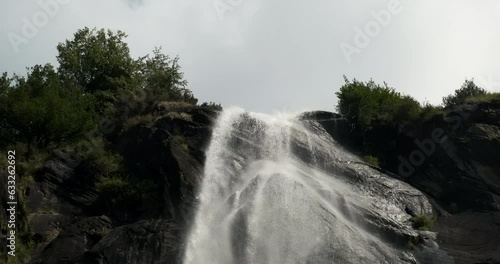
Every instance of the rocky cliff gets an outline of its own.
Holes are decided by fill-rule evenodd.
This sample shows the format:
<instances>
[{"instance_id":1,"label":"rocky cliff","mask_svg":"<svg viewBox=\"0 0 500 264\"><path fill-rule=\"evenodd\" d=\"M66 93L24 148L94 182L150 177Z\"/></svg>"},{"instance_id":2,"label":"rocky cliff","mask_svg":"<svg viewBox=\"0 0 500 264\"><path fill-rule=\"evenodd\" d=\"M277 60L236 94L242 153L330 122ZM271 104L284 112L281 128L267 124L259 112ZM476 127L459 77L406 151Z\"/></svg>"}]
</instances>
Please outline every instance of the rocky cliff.
<instances>
[{"instance_id":1,"label":"rocky cliff","mask_svg":"<svg viewBox=\"0 0 500 264\"><path fill-rule=\"evenodd\" d=\"M394 176L406 181L424 192L433 200L440 216L434 229L439 233L438 238L443 248L447 250L455 257L456 263L500 263L500 164L498 155L500 154L500 101L494 101L467 104L447 109L443 116L437 116L419 127L399 127L395 128L379 127L375 134L380 143L386 160L385 169L393 172ZM339 142L356 151L356 147L350 139L352 127L340 116L324 112L309 113L309 117L318 120Z\"/></svg>"},{"instance_id":2,"label":"rocky cliff","mask_svg":"<svg viewBox=\"0 0 500 264\"><path fill-rule=\"evenodd\" d=\"M31 263L179 263L184 247L184 238L192 220L205 159L205 150L210 140L213 123L218 113L210 108L194 108L176 109L176 115L165 113L150 123L136 125L120 133L114 140L125 160L131 169L148 175L159 188L158 199L145 204L138 201L115 203L115 197L103 196L96 191L97 178L72 165L73 157L61 150L56 150L24 191L25 205L20 214L20 224L35 242ZM385 169L392 172L393 177L404 180L426 193L431 200L439 217L433 231L437 231L439 245L455 258L456 263L500 263L500 168L497 155L500 151L500 102L472 104L448 110L442 118L435 118L421 127L405 127L382 132L390 136L386 152L388 159L392 161ZM349 132L351 128L339 115L325 112L315 112L304 115L304 119L316 120L339 142L349 148ZM0 196L3 204L7 197ZM440 142L434 140L438 133Z\"/></svg>"},{"instance_id":3,"label":"rocky cliff","mask_svg":"<svg viewBox=\"0 0 500 264\"><path fill-rule=\"evenodd\" d=\"M175 110L175 114L165 112L152 122L134 126L121 132L115 140L121 154L131 170L140 170L158 186L159 193L154 196L158 198L144 205L135 200L116 202L116 197L104 196L96 191L97 178L80 167L85 165L75 166L75 158L61 150L54 150L51 156L40 171L36 172L34 180L20 197L24 197L24 210L19 213L19 222L35 244L32 254L31 263L179 263L183 245L181 239L190 223L205 159L204 150L210 138L213 121L218 113L210 108L190 107ZM6 202L6 197L1 196L2 202ZM150 195L146 193L138 195Z\"/></svg>"}]
</instances>

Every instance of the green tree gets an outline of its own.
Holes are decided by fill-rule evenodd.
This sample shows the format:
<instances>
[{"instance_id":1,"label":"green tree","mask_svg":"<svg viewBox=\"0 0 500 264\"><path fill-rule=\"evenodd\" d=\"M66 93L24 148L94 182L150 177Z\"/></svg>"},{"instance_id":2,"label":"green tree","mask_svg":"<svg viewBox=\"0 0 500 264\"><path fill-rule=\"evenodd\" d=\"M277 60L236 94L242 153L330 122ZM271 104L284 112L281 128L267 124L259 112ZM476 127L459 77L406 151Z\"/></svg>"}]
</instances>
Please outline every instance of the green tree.
<instances>
[{"instance_id":1,"label":"green tree","mask_svg":"<svg viewBox=\"0 0 500 264\"><path fill-rule=\"evenodd\" d=\"M410 96L402 96L392 105L387 106L390 110L391 119L387 120L396 125L410 123L417 120L422 110L421 104Z\"/></svg>"},{"instance_id":2,"label":"green tree","mask_svg":"<svg viewBox=\"0 0 500 264\"><path fill-rule=\"evenodd\" d=\"M6 97L8 92L10 88L11 79L9 78L7 73L3 73L0 77L0 148L6 147L4 146L10 142L9 137L11 137L7 128L6 118L7 118L8 113L8 109L4 109L6 108L1 106L5 104Z\"/></svg>"},{"instance_id":3,"label":"green tree","mask_svg":"<svg viewBox=\"0 0 500 264\"><path fill-rule=\"evenodd\" d=\"M102 29L98 30L85 27L74 34L74 38L58 44L57 48L58 52L57 59L60 65L58 71L64 80L71 81L84 88L86 92L94 93L97 91L115 91L120 88L130 89L130 85L133 81L133 76L136 69L135 61L131 58L128 45L123 41L127 36L124 32L120 31L115 32Z\"/></svg>"},{"instance_id":4,"label":"green tree","mask_svg":"<svg viewBox=\"0 0 500 264\"><path fill-rule=\"evenodd\" d=\"M400 93L396 92L393 88L388 87L385 82L383 86L376 84L371 80L365 83L355 80L349 81L344 75L345 83L336 94L338 99L337 111L344 116L354 125L363 130L369 130L374 120L389 122L394 120L394 114L400 114L401 111L398 107L398 103L400 108L412 108L403 102L408 100L402 97Z\"/></svg>"},{"instance_id":5,"label":"green tree","mask_svg":"<svg viewBox=\"0 0 500 264\"><path fill-rule=\"evenodd\" d=\"M4 117L5 127L9 130L13 139L25 142L30 147L35 144L39 147L48 147L52 144L58 144L65 141L77 138L87 131L93 126L92 113L88 106L88 97L80 90L65 89L57 73L51 65L48 64L43 66L37 65L29 69L27 77L23 77L15 76L14 80L15 84L7 89L5 96L1 99L0 112L7 113Z\"/></svg>"},{"instance_id":6,"label":"green tree","mask_svg":"<svg viewBox=\"0 0 500 264\"><path fill-rule=\"evenodd\" d=\"M443 113L443 107L440 105L436 106L432 105L428 102L424 102L423 106L422 104L422 109L420 114L420 118L422 121L426 121L442 117Z\"/></svg>"},{"instance_id":7,"label":"green tree","mask_svg":"<svg viewBox=\"0 0 500 264\"><path fill-rule=\"evenodd\" d=\"M9 73L5 72L0 76L0 97L4 96L7 91L8 90L10 86L11 80L8 76L8 74Z\"/></svg>"},{"instance_id":8,"label":"green tree","mask_svg":"<svg viewBox=\"0 0 500 264\"><path fill-rule=\"evenodd\" d=\"M443 103L445 107L448 107L465 103L465 102L467 98L487 94L487 92L483 89L479 87L475 84L473 79L469 80L465 80L464 84L462 85L460 89L455 90L455 94L444 97L443 98Z\"/></svg>"},{"instance_id":9,"label":"green tree","mask_svg":"<svg viewBox=\"0 0 500 264\"><path fill-rule=\"evenodd\" d=\"M135 60L131 58L129 48L125 40L127 36L122 30L114 32L110 30L84 28L76 32L73 38L57 45L58 52L57 59L60 65L58 71L67 87L71 86L82 87L86 93L92 94L97 112L102 115L112 114L117 104L123 103L123 98L142 98L140 102L150 106L155 101L181 101L196 104L197 100L186 87L188 83L184 79L178 63L179 57L172 58L162 53L160 48L153 49L153 54ZM146 94L146 98L138 94L142 92Z\"/></svg>"},{"instance_id":10,"label":"green tree","mask_svg":"<svg viewBox=\"0 0 500 264\"><path fill-rule=\"evenodd\" d=\"M188 82L183 78L183 74L180 70L179 60L178 56L173 59L161 52L161 48L154 48L152 56L148 55L138 60L142 79L142 87L151 97L158 101L181 101L193 104L197 104L197 99L195 98L190 90L186 88Z\"/></svg>"}]
</instances>

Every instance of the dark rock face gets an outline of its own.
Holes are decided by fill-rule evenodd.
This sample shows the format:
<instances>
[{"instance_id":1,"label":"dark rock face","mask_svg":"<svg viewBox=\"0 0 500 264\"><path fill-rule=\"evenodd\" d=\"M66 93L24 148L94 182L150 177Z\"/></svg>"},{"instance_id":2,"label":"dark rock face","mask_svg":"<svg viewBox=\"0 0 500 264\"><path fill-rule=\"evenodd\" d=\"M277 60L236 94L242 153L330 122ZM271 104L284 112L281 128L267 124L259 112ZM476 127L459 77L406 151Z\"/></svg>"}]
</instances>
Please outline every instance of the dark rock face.
<instances>
[{"instance_id":1,"label":"dark rock face","mask_svg":"<svg viewBox=\"0 0 500 264\"><path fill-rule=\"evenodd\" d=\"M441 247L455 257L456 264L479 263L500 263L500 213L464 213L440 218L436 224L435 229L439 234L438 239L441 243Z\"/></svg>"},{"instance_id":2,"label":"dark rock face","mask_svg":"<svg viewBox=\"0 0 500 264\"><path fill-rule=\"evenodd\" d=\"M422 166L416 168L415 173L408 178L409 182L433 196L446 211L453 213L457 213L473 211L478 212L500 212L500 164L496 158L497 154L500 153L500 123L496 121L500 112L500 102L495 102L476 105L466 105L449 110L444 117L444 123L439 124L448 139L436 147L436 151L430 155ZM423 133L419 133L419 138L423 138Z\"/></svg>"},{"instance_id":3,"label":"dark rock face","mask_svg":"<svg viewBox=\"0 0 500 264\"><path fill-rule=\"evenodd\" d=\"M105 216L93 217L85 218L65 229L53 240L47 244L39 256L32 259L32 263L78 263L81 259L83 254L92 248L97 242L101 240L106 233L111 229L112 225L111 220Z\"/></svg>"},{"instance_id":4,"label":"dark rock face","mask_svg":"<svg viewBox=\"0 0 500 264\"><path fill-rule=\"evenodd\" d=\"M99 263L180 263L180 258L183 251L181 239L186 233L196 205L195 195L201 180L205 156L204 151L210 141L212 125L219 113L209 108L192 107L184 109L175 109L174 115L168 112L151 124L137 125L119 135L117 144L126 161L131 164L131 168L148 173L156 185L161 187L159 200L147 205L130 203L124 208L116 207L101 198L95 187L98 179L93 175L88 175L81 171L77 160L60 150L53 151L53 156L36 175L26 194L26 212L22 219L29 228L36 245L32 253L31 263L78 263L82 264Z\"/></svg>"},{"instance_id":5,"label":"dark rock face","mask_svg":"<svg viewBox=\"0 0 500 264\"><path fill-rule=\"evenodd\" d=\"M384 128L376 127L375 137L383 143L384 156L387 160L386 168L431 197L443 210L438 210L441 215L436 230L440 232L438 239L442 241L442 247L448 250L454 256L457 263L500 263L500 256L497 249L500 244L497 240L500 235L496 218L500 208L500 164L497 157L500 152L500 100L491 102L465 105L446 110L443 117L429 121L420 127ZM311 113L307 118L316 120L337 140L352 149L352 136L348 133L352 129L346 121L338 118L323 118ZM438 144L433 139L433 133L441 133L444 142ZM423 162L415 163L415 158L418 152L422 153ZM407 165L402 165L402 159L407 161ZM406 175L400 171L403 166L403 172L411 172Z\"/></svg>"},{"instance_id":6,"label":"dark rock face","mask_svg":"<svg viewBox=\"0 0 500 264\"><path fill-rule=\"evenodd\" d=\"M46 163L43 170L34 175L35 180L26 194L26 212L18 217L21 228L28 226L37 245L33 252L32 263L77 263L81 264L100 263L179 263L183 250L182 242L197 204L196 196L201 180L205 158L205 151L211 136L212 125L218 113L212 109L194 107L175 110L182 115L169 115L168 111L152 124L134 126L119 136L118 143L127 163L136 169L151 175L156 185L161 186L161 199L154 204L140 205L130 204L129 208L108 208L95 191L96 178L91 175L81 175L72 157L61 151L55 151L50 161ZM456 263L500 263L500 219L500 164L497 157L500 152L500 101L475 105L467 105L447 111L443 119L433 120L419 128L404 128L393 130L380 129L379 134L391 142L387 144L386 155L391 162L387 169L398 175L399 155L408 160L413 151L421 150L414 140L422 142L431 137L436 128L442 129L447 137L445 142L438 144L433 152L425 156L425 163L414 167L414 172L405 180L424 192L435 201L440 217L433 231L438 231L437 240L440 248L445 250L455 258ZM339 142L351 148L352 127L339 115L326 112L315 112L302 115L302 120L315 120ZM425 249L419 259L427 259L435 244L426 241L423 233L421 244ZM5 192L0 192L1 203L6 201ZM4 186L5 176L0 175L0 185ZM410 212L412 202L404 201ZM308 146L296 145L297 151Z\"/></svg>"},{"instance_id":7,"label":"dark rock face","mask_svg":"<svg viewBox=\"0 0 500 264\"><path fill-rule=\"evenodd\" d=\"M103 263L101 264L121 263L140 264L145 263L160 264L177 263L180 258L180 247L182 242L177 234L176 225L164 219L157 219L153 220L143 220L130 225L121 226L111 231L88 251L83 258L82 264L91 263Z\"/></svg>"},{"instance_id":8,"label":"dark rock face","mask_svg":"<svg viewBox=\"0 0 500 264\"><path fill-rule=\"evenodd\" d=\"M205 158L205 149L208 145L211 135L212 124L218 112L202 108L191 108L182 112L187 116L176 118L167 116L157 119L153 126L138 126L128 131L122 136L122 141L118 144L123 147L122 151L125 155L126 162L130 164L136 164L136 170L146 174L155 176L154 181L160 186L164 186L162 196L164 200L160 203L159 214L162 218L172 218L182 225L187 225L196 203L195 198L202 175ZM168 138L172 139L167 142Z\"/></svg>"},{"instance_id":9,"label":"dark rock face","mask_svg":"<svg viewBox=\"0 0 500 264\"><path fill-rule=\"evenodd\" d=\"M93 204L97 201L97 194L94 189L95 179L91 174L90 177L81 177L75 173L75 160L67 154L56 149L53 153L53 158L46 163L44 169L35 176L35 183L30 188L26 204L30 212L65 212L66 215L79 215L83 213L85 209Z\"/></svg>"}]
</instances>

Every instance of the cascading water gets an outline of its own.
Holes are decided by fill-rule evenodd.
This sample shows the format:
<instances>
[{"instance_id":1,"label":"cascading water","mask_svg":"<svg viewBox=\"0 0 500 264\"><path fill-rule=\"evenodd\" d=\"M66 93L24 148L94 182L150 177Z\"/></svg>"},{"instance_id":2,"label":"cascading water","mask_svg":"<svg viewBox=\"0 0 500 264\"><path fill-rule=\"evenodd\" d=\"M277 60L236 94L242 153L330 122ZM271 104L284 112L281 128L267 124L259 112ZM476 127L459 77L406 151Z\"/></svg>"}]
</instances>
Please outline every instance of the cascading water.
<instances>
[{"instance_id":1,"label":"cascading water","mask_svg":"<svg viewBox=\"0 0 500 264\"><path fill-rule=\"evenodd\" d=\"M405 238L416 235L409 225L407 211L430 213L432 209L426 198L419 192L406 184L381 174L364 165L357 164L358 158L340 148L334 140L315 121L302 121L295 117L283 115L272 116L249 113L233 108L223 112L218 120L207 155L203 182L199 196L199 206L186 246L184 257L184 264L214 264L347 263L410 263L416 260L404 250Z\"/></svg>"}]
</instances>

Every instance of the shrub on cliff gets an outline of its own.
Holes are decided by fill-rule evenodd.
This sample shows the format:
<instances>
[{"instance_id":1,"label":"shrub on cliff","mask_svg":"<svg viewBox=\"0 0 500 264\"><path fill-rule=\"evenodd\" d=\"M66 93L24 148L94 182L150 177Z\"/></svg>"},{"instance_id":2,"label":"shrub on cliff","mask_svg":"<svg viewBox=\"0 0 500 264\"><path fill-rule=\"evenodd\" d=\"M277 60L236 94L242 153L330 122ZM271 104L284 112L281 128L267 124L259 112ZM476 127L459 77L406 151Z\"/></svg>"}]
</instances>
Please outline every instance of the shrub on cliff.
<instances>
[{"instance_id":1,"label":"shrub on cliff","mask_svg":"<svg viewBox=\"0 0 500 264\"><path fill-rule=\"evenodd\" d=\"M486 93L488 94L483 94L470 97L466 98L465 102L477 103L484 102L488 102L492 100L500 100L500 93Z\"/></svg>"},{"instance_id":2,"label":"shrub on cliff","mask_svg":"<svg viewBox=\"0 0 500 264\"><path fill-rule=\"evenodd\" d=\"M362 131L367 131L371 129L374 121L382 122L387 125L394 126L410 122L418 117L421 111L421 106L416 100L409 96L402 95L386 84L382 85L375 84L371 79L369 82L361 82L354 79L350 81L345 77L345 83L336 94L338 99L337 111L350 121L352 125Z\"/></svg>"},{"instance_id":3,"label":"shrub on cliff","mask_svg":"<svg viewBox=\"0 0 500 264\"><path fill-rule=\"evenodd\" d=\"M214 102L205 102L201 104L202 107L206 107L214 109L220 111L224 110L223 109L222 105L219 102L218 104Z\"/></svg>"},{"instance_id":4,"label":"shrub on cliff","mask_svg":"<svg viewBox=\"0 0 500 264\"><path fill-rule=\"evenodd\" d=\"M380 166L380 162L378 158L375 156L370 155L366 155L362 157L363 161L370 165L378 167Z\"/></svg>"},{"instance_id":5,"label":"shrub on cliff","mask_svg":"<svg viewBox=\"0 0 500 264\"><path fill-rule=\"evenodd\" d=\"M14 76L13 84L2 88L3 93L0 97L0 114L3 132L3 137L10 137L10 143L21 141L27 143L29 148L33 145L44 148L48 146L77 138L93 126L93 113L88 107L87 97L77 90L67 90L50 64L38 65L30 68L27 77Z\"/></svg>"},{"instance_id":6,"label":"shrub on cliff","mask_svg":"<svg viewBox=\"0 0 500 264\"><path fill-rule=\"evenodd\" d=\"M412 225L415 229L423 231L427 231L431 229L433 226L436 220L435 218L427 215L418 215L411 218L410 217L410 222L412 222Z\"/></svg>"},{"instance_id":7,"label":"shrub on cliff","mask_svg":"<svg viewBox=\"0 0 500 264\"><path fill-rule=\"evenodd\" d=\"M115 32L102 29L98 30L85 27L74 34L73 38L59 44L57 47L58 52L57 59L60 65L58 71L62 78L69 82L75 83L79 86L84 88L86 92L94 93L98 91L113 91L125 83L132 83L136 65L134 60L131 58L128 45L124 40L127 36L124 32L120 31Z\"/></svg>"},{"instance_id":8,"label":"shrub on cliff","mask_svg":"<svg viewBox=\"0 0 500 264\"><path fill-rule=\"evenodd\" d=\"M483 89L479 87L475 84L473 79L469 80L465 80L464 84L462 85L460 89L455 90L454 94L443 97L443 103L445 107L449 107L455 105L459 105L465 103L468 98L481 96L487 94L487 92Z\"/></svg>"},{"instance_id":9,"label":"shrub on cliff","mask_svg":"<svg viewBox=\"0 0 500 264\"><path fill-rule=\"evenodd\" d=\"M128 192L130 188L130 183L126 180L123 178L115 176L110 176L112 177L103 177L99 178L99 180L96 185L96 190L99 192L103 193L107 193L115 196L118 195L123 194Z\"/></svg>"},{"instance_id":10,"label":"shrub on cliff","mask_svg":"<svg viewBox=\"0 0 500 264\"><path fill-rule=\"evenodd\" d=\"M177 58L172 59L161 52L160 48L153 49L153 54L133 60L126 42L126 34L120 31L84 28L76 32L73 37L57 45L59 66L56 71L50 64L31 67L26 77L15 75L10 79L6 72L0 76L0 147L4 148L15 142L22 142L44 148L58 145L63 142L76 139L90 131L105 118L113 119L115 127L114 132L122 128L125 121L136 115L143 115L153 111L151 107L159 101L169 101L184 102L191 105L196 104L197 100L186 86Z\"/></svg>"},{"instance_id":11,"label":"shrub on cliff","mask_svg":"<svg viewBox=\"0 0 500 264\"><path fill-rule=\"evenodd\" d=\"M0 75L0 149L5 147L10 143L12 139L10 138L11 136L7 128L7 122L6 118L8 117L8 112L3 109L1 104L6 99L3 99L7 96L7 92L10 90L11 82L11 78L9 78L7 73L6 72Z\"/></svg>"},{"instance_id":12,"label":"shrub on cliff","mask_svg":"<svg viewBox=\"0 0 500 264\"><path fill-rule=\"evenodd\" d=\"M137 60L140 76L139 76L143 90L147 92L149 96L153 97L157 101L165 101L184 102L192 104L196 104L198 100L195 98L190 90L186 88L188 82L183 78L183 74L180 70L179 60L178 56L173 59L161 52L161 48L154 48L152 56L148 55Z\"/></svg>"},{"instance_id":13,"label":"shrub on cliff","mask_svg":"<svg viewBox=\"0 0 500 264\"><path fill-rule=\"evenodd\" d=\"M155 48L152 55L148 55L136 59L132 59L128 45L125 41L127 36L123 31L99 30L85 27L74 34L73 38L57 45L58 52L57 59L60 65L57 71L66 84L82 87L86 93L92 94L96 99L96 107L99 113L104 113L116 103L122 94L139 93L144 93L141 101L153 102L158 101L183 101L196 105L197 101L190 90L186 88L187 84L180 69L179 57L172 58L162 53L160 48Z\"/></svg>"},{"instance_id":14,"label":"shrub on cliff","mask_svg":"<svg viewBox=\"0 0 500 264\"><path fill-rule=\"evenodd\" d=\"M438 106L432 105L428 103L424 103L421 110L419 118L423 121L433 120L442 118L443 114L443 108L442 106Z\"/></svg>"}]
</instances>

